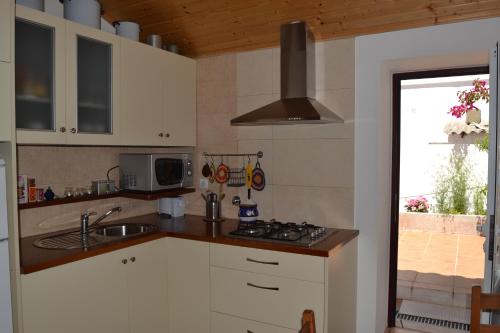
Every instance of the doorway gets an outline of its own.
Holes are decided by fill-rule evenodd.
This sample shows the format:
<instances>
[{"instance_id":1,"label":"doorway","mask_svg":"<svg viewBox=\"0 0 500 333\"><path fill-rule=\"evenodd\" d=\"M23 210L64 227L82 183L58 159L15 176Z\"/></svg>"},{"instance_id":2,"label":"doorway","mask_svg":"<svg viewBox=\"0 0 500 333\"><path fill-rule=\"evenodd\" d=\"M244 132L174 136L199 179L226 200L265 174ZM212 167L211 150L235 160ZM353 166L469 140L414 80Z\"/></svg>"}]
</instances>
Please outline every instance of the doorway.
<instances>
[{"instance_id":1,"label":"doorway","mask_svg":"<svg viewBox=\"0 0 500 333\"><path fill-rule=\"evenodd\" d=\"M474 285L482 285L484 274L484 252L486 213L486 194L488 171L488 109L489 67L473 67L393 74L393 141L390 267L388 326L408 328L430 333L467 331L468 327L470 302L470 288ZM475 103L470 104L471 98L479 98Z\"/></svg>"}]
</instances>

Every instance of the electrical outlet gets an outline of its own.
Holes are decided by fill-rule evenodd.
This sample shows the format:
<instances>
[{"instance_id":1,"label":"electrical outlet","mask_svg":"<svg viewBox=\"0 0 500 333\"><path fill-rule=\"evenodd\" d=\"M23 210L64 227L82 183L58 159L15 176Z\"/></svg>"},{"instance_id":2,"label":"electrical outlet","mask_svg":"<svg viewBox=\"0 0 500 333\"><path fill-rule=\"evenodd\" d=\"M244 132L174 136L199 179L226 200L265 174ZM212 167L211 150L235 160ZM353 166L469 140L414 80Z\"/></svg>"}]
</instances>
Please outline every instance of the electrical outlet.
<instances>
[{"instance_id":1,"label":"electrical outlet","mask_svg":"<svg viewBox=\"0 0 500 333\"><path fill-rule=\"evenodd\" d=\"M201 178L199 183L200 189L204 190L208 189L209 184L208 179L202 178Z\"/></svg>"}]
</instances>

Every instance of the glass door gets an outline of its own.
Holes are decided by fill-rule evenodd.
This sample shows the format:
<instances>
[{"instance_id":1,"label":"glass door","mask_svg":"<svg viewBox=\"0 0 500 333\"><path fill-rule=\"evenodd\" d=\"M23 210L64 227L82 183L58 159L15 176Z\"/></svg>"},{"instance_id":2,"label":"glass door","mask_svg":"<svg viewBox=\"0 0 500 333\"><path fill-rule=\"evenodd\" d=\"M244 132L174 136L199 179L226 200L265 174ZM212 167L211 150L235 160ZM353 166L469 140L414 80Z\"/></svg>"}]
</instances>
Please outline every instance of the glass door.
<instances>
[{"instance_id":1,"label":"glass door","mask_svg":"<svg viewBox=\"0 0 500 333\"><path fill-rule=\"evenodd\" d=\"M68 67L67 80L69 88L67 114L69 131L67 141L74 144L118 144L118 89L119 83L118 79L119 61L119 38L110 34L73 23L67 21L67 59Z\"/></svg>"},{"instance_id":2,"label":"glass door","mask_svg":"<svg viewBox=\"0 0 500 333\"><path fill-rule=\"evenodd\" d=\"M62 20L32 10L18 7L15 25L16 32L15 37L15 93L16 115L16 127L18 131L18 143L64 143L65 139L64 92L64 74L65 69L64 44L64 32L65 26Z\"/></svg>"},{"instance_id":3,"label":"glass door","mask_svg":"<svg viewBox=\"0 0 500 333\"><path fill-rule=\"evenodd\" d=\"M498 135L499 108L498 101L499 56L498 58L499 47L498 42L490 57L490 105L489 128L490 134L489 139L488 194L488 202L487 206L488 212L488 218L486 230L487 238L485 246L485 278L482 292L500 293L500 230L497 221L500 221L498 205L500 197L500 179L498 178L499 168L499 162L498 145L500 141ZM491 314L491 321L494 323L500 323L500 314L497 312ZM489 322L488 315L484 315L483 322Z\"/></svg>"}]
</instances>

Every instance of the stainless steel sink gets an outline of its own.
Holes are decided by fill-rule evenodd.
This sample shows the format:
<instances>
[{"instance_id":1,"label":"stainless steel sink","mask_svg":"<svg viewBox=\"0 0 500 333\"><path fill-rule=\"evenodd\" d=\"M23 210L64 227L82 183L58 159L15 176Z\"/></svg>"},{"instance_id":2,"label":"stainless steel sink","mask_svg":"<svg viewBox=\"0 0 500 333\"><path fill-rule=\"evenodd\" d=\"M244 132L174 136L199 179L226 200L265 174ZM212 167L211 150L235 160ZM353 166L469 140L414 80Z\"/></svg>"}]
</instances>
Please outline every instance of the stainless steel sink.
<instances>
[{"instance_id":1,"label":"stainless steel sink","mask_svg":"<svg viewBox=\"0 0 500 333\"><path fill-rule=\"evenodd\" d=\"M92 228L88 234L83 234L79 231L75 231L39 238L32 243L37 247L47 249L83 249L115 241L129 237L145 234L155 231L157 228L155 225L147 224L127 223L129 224L115 224L103 225L93 229Z\"/></svg>"},{"instance_id":2,"label":"stainless steel sink","mask_svg":"<svg viewBox=\"0 0 500 333\"><path fill-rule=\"evenodd\" d=\"M136 235L148 233L156 230L156 226L149 224L141 224L130 223L126 224L120 224L106 225L100 226L95 229L95 234L99 236L112 237L118 237L122 238Z\"/></svg>"}]
</instances>

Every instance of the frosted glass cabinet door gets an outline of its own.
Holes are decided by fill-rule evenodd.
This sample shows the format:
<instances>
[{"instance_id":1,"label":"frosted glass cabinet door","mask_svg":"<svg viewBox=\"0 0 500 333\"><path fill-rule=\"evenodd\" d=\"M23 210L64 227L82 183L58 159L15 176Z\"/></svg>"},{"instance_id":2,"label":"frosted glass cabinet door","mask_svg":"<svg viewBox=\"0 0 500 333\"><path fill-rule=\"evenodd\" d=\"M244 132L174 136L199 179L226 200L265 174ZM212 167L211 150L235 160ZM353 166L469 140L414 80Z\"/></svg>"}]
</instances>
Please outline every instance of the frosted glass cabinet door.
<instances>
[{"instance_id":1,"label":"frosted glass cabinet door","mask_svg":"<svg viewBox=\"0 0 500 333\"><path fill-rule=\"evenodd\" d=\"M72 22L67 22L67 61L68 65L67 82L69 87L67 112L69 132L67 137L68 143L83 144L112 144L117 142L117 116L118 90L119 82L117 77L119 68L119 40L116 36L93 29L88 28Z\"/></svg>"},{"instance_id":2,"label":"frosted glass cabinet door","mask_svg":"<svg viewBox=\"0 0 500 333\"><path fill-rule=\"evenodd\" d=\"M16 127L18 131L18 143L65 143L65 133L64 98L65 92L64 83L65 59L64 55L65 33L65 25L63 20L45 14L22 6L17 6L16 10L15 35L15 89Z\"/></svg>"}]
</instances>

